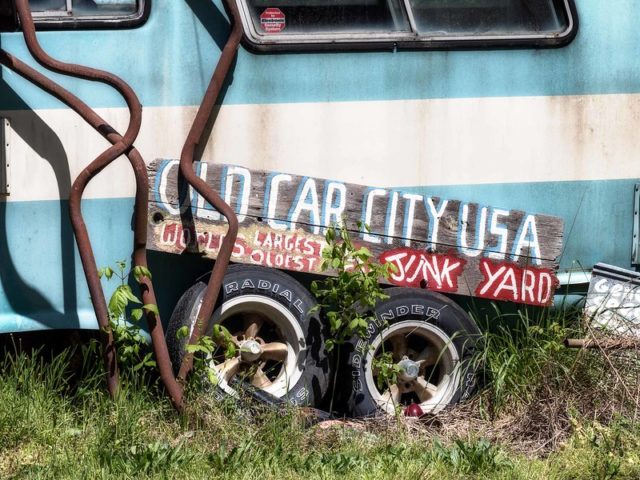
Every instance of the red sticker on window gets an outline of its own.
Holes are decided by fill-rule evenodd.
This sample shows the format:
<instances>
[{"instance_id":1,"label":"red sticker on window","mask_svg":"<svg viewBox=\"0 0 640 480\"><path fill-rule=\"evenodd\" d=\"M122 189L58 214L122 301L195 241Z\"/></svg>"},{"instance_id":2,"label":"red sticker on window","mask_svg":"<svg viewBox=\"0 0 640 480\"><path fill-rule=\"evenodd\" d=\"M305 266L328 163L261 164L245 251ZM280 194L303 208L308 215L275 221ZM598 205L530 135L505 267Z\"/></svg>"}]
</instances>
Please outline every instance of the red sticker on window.
<instances>
[{"instance_id":1,"label":"red sticker on window","mask_svg":"<svg viewBox=\"0 0 640 480\"><path fill-rule=\"evenodd\" d=\"M260 21L262 29L267 33L279 33L284 29L286 25L286 21L284 13L280 9L276 8L268 8L262 12L260 16Z\"/></svg>"}]
</instances>

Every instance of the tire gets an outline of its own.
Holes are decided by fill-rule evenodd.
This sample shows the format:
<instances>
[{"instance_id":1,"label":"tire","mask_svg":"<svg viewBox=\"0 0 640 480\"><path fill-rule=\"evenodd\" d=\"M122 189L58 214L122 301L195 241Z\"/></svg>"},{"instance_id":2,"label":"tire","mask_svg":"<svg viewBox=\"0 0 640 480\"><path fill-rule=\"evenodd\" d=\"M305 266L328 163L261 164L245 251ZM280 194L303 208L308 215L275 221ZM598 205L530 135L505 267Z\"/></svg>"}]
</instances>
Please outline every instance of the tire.
<instances>
[{"instance_id":1,"label":"tire","mask_svg":"<svg viewBox=\"0 0 640 480\"><path fill-rule=\"evenodd\" d=\"M348 412L357 417L394 413L414 403L420 405L417 414L435 414L445 407L466 399L473 393L476 383L476 376L471 360L480 331L474 321L453 301L440 294L419 289L405 288L391 288L384 291L391 297L379 303L375 309L375 322L370 324L365 337L351 339L348 357L345 366L344 378L352 379L350 392L346 392ZM398 382L381 390L377 386L372 360L379 357L384 350L392 354L394 364L402 367L398 377ZM412 405L412 415L417 410Z\"/></svg>"},{"instance_id":2,"label":"tire","mask_svg":"<svg viewBox=\"0 0 640 480\"><path fill-rule=\"evenodd\" d=\"M211 336L213 324L223 324L237 340L237 354L228 360L221 351L214 352L212 366L218 379L214 394L220 398L227 395L237 396L238 380L244 380L255 388L247 388L265 394L258 398L274 398L297 405L318 405L327 392L330 375L330 363L325 352L322 325L315 310L316 302L310 293L298 282L291 277L279 271L256 266L232 265L228 269L222 283L222 289L207 333ZM188 338L177 339L177 330L186 325L192 332L206 287L205 281L199 281L185 292L178 302L168 325L166 337L174 370L178 370L184 355ZM257 344L260 350L250 351Z\"/></svg>"}]
</instances>

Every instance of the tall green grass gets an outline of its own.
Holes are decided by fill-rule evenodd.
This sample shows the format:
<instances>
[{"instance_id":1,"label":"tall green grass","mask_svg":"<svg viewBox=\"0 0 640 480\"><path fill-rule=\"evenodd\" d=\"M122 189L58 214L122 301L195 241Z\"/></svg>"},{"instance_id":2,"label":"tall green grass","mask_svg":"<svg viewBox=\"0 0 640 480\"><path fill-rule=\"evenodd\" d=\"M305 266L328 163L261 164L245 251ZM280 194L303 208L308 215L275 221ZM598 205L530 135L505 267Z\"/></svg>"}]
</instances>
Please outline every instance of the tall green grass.
<instances>
[{"instance_id":1,"label":"tall green grass","mask_svg":"<svg viewBox=\"0 0 640 480\"><path fill-rule=\"evenodd\" d=\"M485 388L474 400L440 416L419 421L392 418L385 421L346 423L326 428L310 425L306 415L295 409L276 409L246 402L217 401L205 392L189 391L188 410L182 415L175 414L152 373L123 374L122 390L114 401L109 399L103 384L102 368L97 345L70 348L52 356L40 351L17 351L10 348L0 359L0 478L40 479L113 478L328 479L332 478L361 479L500 478L509 479L640 478L640 433L634 420L631 398L621 391L611 375L612 362L596 352L570 351L561 346L563 339L580 333L579 317L563 314L505 314L498 312L481 320L490 325L480 343L485 346L474 362L486 371Z\"/></svg>"}]
</instances>

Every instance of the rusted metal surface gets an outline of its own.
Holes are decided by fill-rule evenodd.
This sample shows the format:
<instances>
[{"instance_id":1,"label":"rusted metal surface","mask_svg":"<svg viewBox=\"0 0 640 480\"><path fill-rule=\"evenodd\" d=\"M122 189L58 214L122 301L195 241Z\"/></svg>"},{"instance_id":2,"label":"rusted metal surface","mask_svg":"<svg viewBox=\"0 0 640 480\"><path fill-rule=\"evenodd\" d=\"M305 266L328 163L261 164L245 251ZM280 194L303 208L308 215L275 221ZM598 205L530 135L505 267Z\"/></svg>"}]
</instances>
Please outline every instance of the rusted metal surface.
<instances>
[{"instance_id":1,"label":"rusted metal surface","mask_svg":"<svg viewBox=\"0 0 640 480\"><path fill-rule=\"evenodd\" d=\"M640 348L640 340L632 338L613 338L611 339L565 339L564 344L566 348L583 348L594 349L594 348L606 350L610 349L615 350L632 349L636 349Z\"/></svg>"},{"instance_id":2,"label":"rusted metal surface","mask_svg":"<svg viewBox=\"0 0 640 480\"><path fill-rule=\"evenodd\" d=\"M87 229L81 212L81 200L86 184L122 154L127 156L133 168L136 180L136 191L134 217L134 243L133 264L147 267L146 251L148 200L148 180L145 163L140 154L132 145L140 129L142 108L131 87L115 75L88 67L61 62L50 57L39 45L27 0L16 0L16 8L28 49L37 61L49 70L83 79L105 83L117 90L125 98L130 114L130 121L125 134L121 135L77 97L43 75L6 52L0 50L0 62L68 105L112 144L83 170L73 183L70 195L70 217L95 313L101 330L109 393L114 396L118 387L117 354L109 321L108 311ZM188 183L226 218L229 224L227 236L221 247L217 262L214 266L190 343L197 343L206 328L217 298L223 276L228 265L237 234L238 224L235 213L214 190L194 174L192 167L196 145L202 140L206 125L239 46L242 30L236 5L230 1L228 6L232 19L232 31L222 53L188 136L181 155L180 172ZM183 392L172 371L160 318L152 312L147 312L147 316L154 352L162 380L175 407L179 410L183 407ZM145 276L139 281L144 304L157 304L151 280ZM187 355L180 368L179 378L184 379L192 366L192 355Z\"/></svg>"},{"instance_id":3,"label":"rusted metal surface","mask_svg":"<svg viewBox=\"0 0 640 480\"><path fill-rule=\"evenodd\" d=\"M105 167L121 155L126 154L134 171L136 182L136 192L134 212L134 241L133 264L147 267L146 250L146 229L148 182L145 163L140 154L132 145L140 129L142 108L133 90L121 79L107 72L82 66L60 62L48 56L41 48L37 40L34 26L27 0L17 0L16 6L27 45L32 54L40 64L56 72L84 79L106 83L123 95L130 111L130 122L124 137L119 134L88 106L72 94L6 52L0 54L2 63L58 98L70 107L113 145L100 155L83 170L73 184L70 196L70 216L95 312L101 329L109 392L113 396L117 390L118 380L116 353L109 321L108 312L86 226L82 217L81 206L82 193L89 181ZM183 391L173 375L160 318L147 310L146 315L152 340L153 348L161 378L176 409L182 409ZM143 304L157 304L150 278L143 276L140 280Z\"/></svg>"},{"instance_id":4,"label":"rusted metal surface","mask_svg":"<svg viewBox=\"0 0 640 480\"><path fill-rule=\"evenodd\" d=\"M189 341L190 344L197 343L202 335L206 331L217 300L223 278L231 257L238 231L238 221L235 213L227 203L204 181L196 175L193 169L193 165L196 146L200 143L207 140L203 138L207 122L212 113L225 79L230 69L239 47L242 36L242 30L240 18L236 3L232 1L224 1L227 7L231 17L232 30L222 52L186 140L182 150L179 167L180 173L186 181L190 185L211 205L226 218L228 225L227 232L221 246L209 280L192 334ZM178 379L183 382L193 365L193 353L187 353L183 360L178 373Z\"/></svg>"}]
</instances>

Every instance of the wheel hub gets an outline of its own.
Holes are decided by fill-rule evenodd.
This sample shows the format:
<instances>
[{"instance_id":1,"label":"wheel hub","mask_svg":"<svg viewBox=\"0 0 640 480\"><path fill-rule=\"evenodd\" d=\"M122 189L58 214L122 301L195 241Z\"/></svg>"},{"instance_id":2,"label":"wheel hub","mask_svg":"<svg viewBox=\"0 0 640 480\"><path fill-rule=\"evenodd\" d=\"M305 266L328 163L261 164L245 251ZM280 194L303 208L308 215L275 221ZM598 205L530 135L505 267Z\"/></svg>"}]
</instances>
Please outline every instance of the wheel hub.
<instances>
[{"instance_id":1,"label":"wheel hub","mask_svg":"<svg viewBox=\"0 0 640 480\"><path fill-rule=\"evenodd\" d=\"M263 352L262 347L258 341L251 339L253 340L247 340L241 343L240 348L240 356L242 361L247 362L254 362L259 359Z\"/></svg>"},{"instance_id":2,"label":"wheel hub","mask_svg":"<svg viewBox=\"0 0 640 480\"><path fill-rule=\"evenodd\" d=\"M406 357L404 357L401 361L396 364L400 370L398 377L400 381L406 382L410 382L416 380L419 374L419 364L416 362Z\"/></svg>"}]
</instances>

